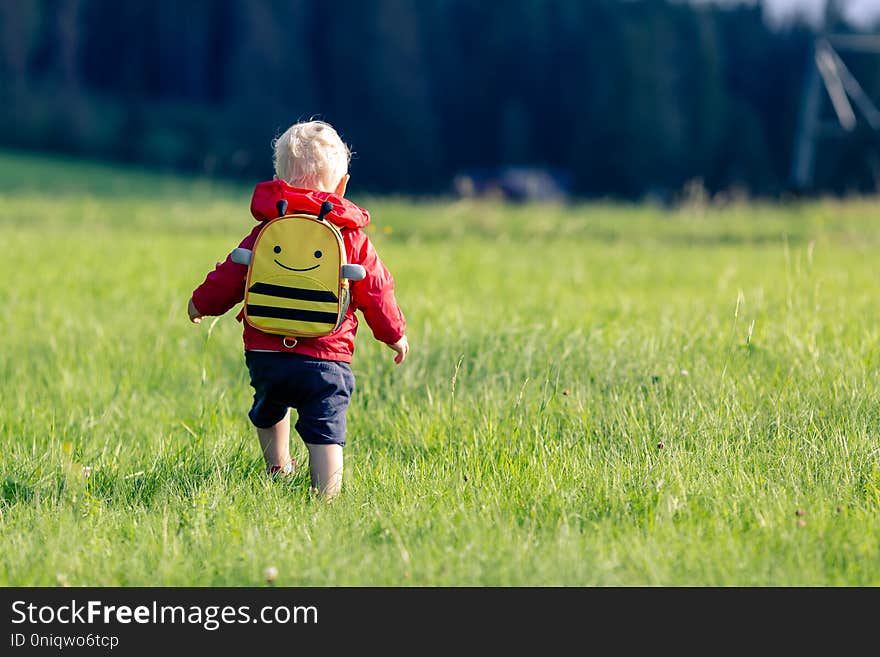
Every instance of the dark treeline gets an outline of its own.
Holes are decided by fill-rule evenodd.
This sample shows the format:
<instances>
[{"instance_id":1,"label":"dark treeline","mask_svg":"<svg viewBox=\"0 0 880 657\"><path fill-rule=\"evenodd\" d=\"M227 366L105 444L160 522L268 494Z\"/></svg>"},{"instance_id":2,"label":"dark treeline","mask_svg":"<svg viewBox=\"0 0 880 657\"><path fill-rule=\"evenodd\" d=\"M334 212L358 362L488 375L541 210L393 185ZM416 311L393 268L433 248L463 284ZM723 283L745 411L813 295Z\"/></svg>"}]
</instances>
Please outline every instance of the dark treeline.
<instances>
[{"instance_id":1,"label":"dark treeline","mask_svg":"<svg viewBox=\"0 0 880 657\"><path fill-rule=\"evenodd\" d=\"M630 197L674 193L697 177L711 190L744 189L754 194L778 194L786 189L811 34L803 26L771 31L757 7L726 8L651 1L589 0L385 0L363 1L271 0L25 0L0 4L0 143L10 147L44 149L225 176L270 177L270 140L293 121L317 116L333 123L356 152L351 171L360 190L444 193L457 171L508 164L540 165L566 170L577 194ZM860 132L856 139L823 141L817 181L826 191L873 188L871 142ZM880 88L880 58L860 57L849 63L873 97Z\"/></svg>"}]
</instances>

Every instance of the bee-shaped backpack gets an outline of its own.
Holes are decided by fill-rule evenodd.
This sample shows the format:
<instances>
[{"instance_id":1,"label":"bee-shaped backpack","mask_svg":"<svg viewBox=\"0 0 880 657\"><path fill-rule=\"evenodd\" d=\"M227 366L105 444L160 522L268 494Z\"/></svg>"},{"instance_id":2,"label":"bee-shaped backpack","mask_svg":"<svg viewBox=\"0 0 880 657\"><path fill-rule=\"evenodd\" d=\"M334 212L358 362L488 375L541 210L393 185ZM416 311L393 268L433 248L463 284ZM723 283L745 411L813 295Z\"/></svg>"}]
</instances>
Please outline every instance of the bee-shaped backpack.
<instances>
[{"instance_id":1,"label":"bee-shaped backpack","mask_svg":"<svg viewBox=\"0 0 880 657\"><path fill-rule=\"evenodd\" d=\"M296 345L296 338L324 336L334 332L341 325L350 302L349 281L364 279L365 271L361 265L348 264L340 230L325 218L333 209L333 204L325 200L317 216L301 213L287 215L287 202L282 200L277 203L278 217L266 223L258 234L252 250L237 248L231 254L232 261L248 266L244 303L244 320L261 331L285 336L284 345L290 348Z\"/></svg>"}]
</instances>

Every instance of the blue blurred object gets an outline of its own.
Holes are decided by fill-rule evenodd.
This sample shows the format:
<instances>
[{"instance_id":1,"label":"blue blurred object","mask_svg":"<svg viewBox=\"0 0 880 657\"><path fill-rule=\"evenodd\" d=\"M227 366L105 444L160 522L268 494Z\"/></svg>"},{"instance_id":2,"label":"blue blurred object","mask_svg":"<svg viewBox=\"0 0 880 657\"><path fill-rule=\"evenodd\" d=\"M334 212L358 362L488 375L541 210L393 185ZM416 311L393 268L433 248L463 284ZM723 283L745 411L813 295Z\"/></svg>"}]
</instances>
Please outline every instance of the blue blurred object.
<instances>
[{"instance_id":1,"label":"blue blurred object","mask_svg":"<svg viewBox=\"0 0 880 657\"><path fill-rule=\"evenodd\" d=\"M488 197L497 197L516 202L558 202L565 201L571 194L571 176L568 172L558 169L522 166L505 166L496 168L471 169L462 172L453 178L453 185L456 195L463 198Z\"/></svg>"}]
</instances>

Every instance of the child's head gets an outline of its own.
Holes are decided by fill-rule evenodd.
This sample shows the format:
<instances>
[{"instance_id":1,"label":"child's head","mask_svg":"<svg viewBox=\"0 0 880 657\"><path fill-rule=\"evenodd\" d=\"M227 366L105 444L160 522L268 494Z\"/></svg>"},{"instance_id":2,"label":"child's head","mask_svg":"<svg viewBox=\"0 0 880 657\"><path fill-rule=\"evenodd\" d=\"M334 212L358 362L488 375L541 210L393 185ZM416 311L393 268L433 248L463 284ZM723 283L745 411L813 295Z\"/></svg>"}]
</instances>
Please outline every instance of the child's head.
<instances>
[{"instance_id":1,"label":"child's head","mask_svg":"<svg viewBox=\"0 0 880 657\"><path fill-rule=\"evenodd\" d=\"M349 149L341 139L334 128L324 121L312 121L295 123L274 141L274 162L276 177L294 186L340 193L344 193L350 154Z\"/></svg>"}]
</instances>

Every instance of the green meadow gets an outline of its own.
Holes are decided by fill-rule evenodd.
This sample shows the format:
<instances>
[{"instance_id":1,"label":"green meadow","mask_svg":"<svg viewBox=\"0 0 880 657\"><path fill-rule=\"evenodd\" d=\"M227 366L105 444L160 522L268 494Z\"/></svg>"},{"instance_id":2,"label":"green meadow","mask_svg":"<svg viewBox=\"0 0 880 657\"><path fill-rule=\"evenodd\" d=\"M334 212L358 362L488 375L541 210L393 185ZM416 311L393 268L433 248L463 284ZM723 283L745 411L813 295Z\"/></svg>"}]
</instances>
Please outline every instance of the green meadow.
<instances>
[{"instance_id":1,"label":"green meadow","mask_svg":"<svg viewBox=\"0 0 880 657\"><path fill-rule=\"evenodd\" d=\"M6 153L0 156L0 305L5 310L0 342L0 586L267 585L264 572L274 566L279 586L880 586L880 261L880 200L686 203L676 208L598 202L548 206L508 205L492 201L375 198L359 195L356 175L349 194L373 213L370 235L396 281L397 297L407 317L412 353L400 367L361 321L353 367L358 385L350 408L344 492L329 505L309 494L307 467L288 481L267 480L254 431L246 416L251 396L235 312L192 326L185 315L190 292L254 225L248 211L251 188L82 162ZM307 451L294 433L293 451L302 463Z\"/></svg>"}]
</instances>

